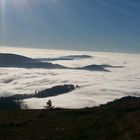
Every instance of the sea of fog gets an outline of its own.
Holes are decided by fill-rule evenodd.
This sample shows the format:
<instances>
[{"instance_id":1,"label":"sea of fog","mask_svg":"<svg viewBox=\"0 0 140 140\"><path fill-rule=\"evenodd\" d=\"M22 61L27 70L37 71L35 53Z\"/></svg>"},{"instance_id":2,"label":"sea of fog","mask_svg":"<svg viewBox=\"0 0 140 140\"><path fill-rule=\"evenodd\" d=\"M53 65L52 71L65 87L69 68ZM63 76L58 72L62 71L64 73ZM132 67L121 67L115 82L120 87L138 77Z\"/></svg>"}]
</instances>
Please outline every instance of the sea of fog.
<instances>
[{"instance_id":1,"label":"sea of fog","mask_svg":"<svg viewBox=\"0 0 140 140\"><path fill-rule=\"evenodd\" d=\"M61 60L51 61L51 63L58 64L71 67L80 67L89 65L94 64L106 64L118 66L124 66L121 68L107 68L111 72L97 71L80 70L54 69L49 70L47 69L35 69L13 68L0 68L0 96L7 96L17 94L28 94L35 93L35 91L40 91L57 85L70 84L78 85L82 88L78 88L71 92L61 95L53 97L40 99L36 98L27 99L23 101L23 105L28 106L28 108L35 108L33 109L43 108L48 100L51 99L53 104L55 107L70 108L79 108L95 106L101 104L117 99L124 96L132 95L136 96L140 96L140 55L138 54L109 53L101 52L72 51L34 49L16 48L2 48L1 46L0 51L1 53L5 52L6 53L14 53L26 56L33 58L59 58L63 57L66 58L70 55L77 55L75 56L88 55L92 57L86 58L78 57L71 60Z\"/></svg>"}]
</instances>

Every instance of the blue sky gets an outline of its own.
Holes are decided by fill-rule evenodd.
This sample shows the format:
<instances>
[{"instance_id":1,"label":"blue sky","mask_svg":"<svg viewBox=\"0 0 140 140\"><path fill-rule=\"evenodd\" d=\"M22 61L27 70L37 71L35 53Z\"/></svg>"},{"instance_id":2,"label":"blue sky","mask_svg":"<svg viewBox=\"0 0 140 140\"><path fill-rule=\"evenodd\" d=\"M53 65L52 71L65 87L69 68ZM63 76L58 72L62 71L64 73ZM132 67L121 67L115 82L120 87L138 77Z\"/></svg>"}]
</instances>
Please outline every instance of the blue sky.
<instances>
[{"instance_id":1,"label":"blue sky","mask_svg":"<svg viewBox=\"0 0 140 140\"><path fill-rule=\"evenodd\" d=\"M106 51L129 52L140 52L140 0L0 0L0 46L16 46L40 48L74 50L85 50Z\"/></svg>"}]
</instances>

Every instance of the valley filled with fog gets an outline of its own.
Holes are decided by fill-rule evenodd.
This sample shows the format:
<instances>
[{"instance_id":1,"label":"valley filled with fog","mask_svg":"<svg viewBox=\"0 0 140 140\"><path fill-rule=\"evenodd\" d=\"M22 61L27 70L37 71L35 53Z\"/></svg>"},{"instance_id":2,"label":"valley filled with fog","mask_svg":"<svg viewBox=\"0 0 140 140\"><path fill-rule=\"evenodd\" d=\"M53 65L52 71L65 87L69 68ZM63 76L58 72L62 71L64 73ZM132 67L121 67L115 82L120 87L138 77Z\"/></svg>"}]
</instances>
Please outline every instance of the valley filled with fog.
<instances>
[{"instance_id":1,"label":"valley filled with fog","mask_svg":"<svg viewBox=\"0 0 140 140\"><path fill-rule=\"evenodd\" d=\"M49 63L61 65L72 69L59 69L55 68L50 69L44 68L32 68L0 67L0 96L9 96L17 94L29 94L46 89L50 88L54 86L68 84L78 85L81 88L76 88L75 90L65 94L47 98L35 98L27 99L23 101L23 106L27 106L29 108L35 108L33 109L41 108L45 105L48 100L51 99L53 104L55 107L70 108L79 108L95 106L101 104L117 99L121 97L130 95L135 96L140 96L140 61L140 54L132 54L114 53L96 52L72 51L33 49L27 49L9 48L5 49L0 47L0 53L10 53L27 56L36 60L40 60L44 63ZM90 68L96 68L92 66L103 66L103 69L97 69L93 70L89 69L81 69L87 66Z\"/></svg>"}]
</instances>

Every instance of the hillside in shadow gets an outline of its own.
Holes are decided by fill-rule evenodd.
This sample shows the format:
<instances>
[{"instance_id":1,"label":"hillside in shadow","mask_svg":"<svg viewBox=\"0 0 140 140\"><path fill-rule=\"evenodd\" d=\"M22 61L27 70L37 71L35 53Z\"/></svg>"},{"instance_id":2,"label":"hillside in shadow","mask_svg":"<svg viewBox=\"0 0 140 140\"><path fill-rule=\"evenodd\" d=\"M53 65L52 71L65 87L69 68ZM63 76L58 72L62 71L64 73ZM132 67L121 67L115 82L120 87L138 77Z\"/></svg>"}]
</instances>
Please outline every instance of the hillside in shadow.
<instances>
[{"instance_id":1,"label":"hillside in shadow","mask_svg":"<svg viewBox=\"0 0 140 140\"><path fill-rule=\"evenodd\" d=\"M34 110L4 111L0 111L0 139L3 140L26 140L24 139L33 140L90 140L139 140L140 138L140 98L132 97L126 97L121 99L120 99L98 107L89 108L81 109L64 109Z\"/></svg>"},{"instance_id":2,"label":"hillside in shadow","mask_svg":"<svg viewBox=\"0 0 140 140\"><path fill-rule=\"evenodd\" d=\"M20 110L21 109L20 102L21 101L18 101L11 97L0 97L0 110Z\"/></svg>"}]
</instances>

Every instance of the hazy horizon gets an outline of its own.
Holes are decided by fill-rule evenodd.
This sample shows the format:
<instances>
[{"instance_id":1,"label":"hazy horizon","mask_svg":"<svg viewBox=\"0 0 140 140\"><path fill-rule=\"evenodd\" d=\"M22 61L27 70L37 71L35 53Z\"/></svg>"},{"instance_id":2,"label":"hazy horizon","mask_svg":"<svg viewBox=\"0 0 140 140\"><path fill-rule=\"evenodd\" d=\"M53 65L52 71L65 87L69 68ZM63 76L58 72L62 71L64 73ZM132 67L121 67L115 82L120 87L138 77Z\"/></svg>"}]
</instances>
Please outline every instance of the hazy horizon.
<instances>
[{"instance_id":1,"label":"hazy horizon","mask_svg":"<svg viewBox=\"0 0 140 140\"><path fill-rule=\"evenodd\" d=\"M34 50L47 50L45 51L50 50L52 50L57 51L55 50L60 51L73 51L77 52L75 51L80 52L78 51L85 52L100 52L103 53L101 52L106 53L114 53L129 54L140 54L140 52L138 51L130 51L132 52L126 51L118 51L104 50L99 50L98 49L96 50L97 49L93 50L82 49L84 50L80 49L81 50L77 49L66 49L56 48L58 49L53 48L49 48L43 47L45 48L41 47L36 47L22 46L18 47L20 46L0 46L0 53L5 52L5 53L8 52L10 53L11 50L11 54L13 50L14 52L14 48L16 50L25 50L23 49L27 50L25 49Z\"/></svg>"}]
</instances>

